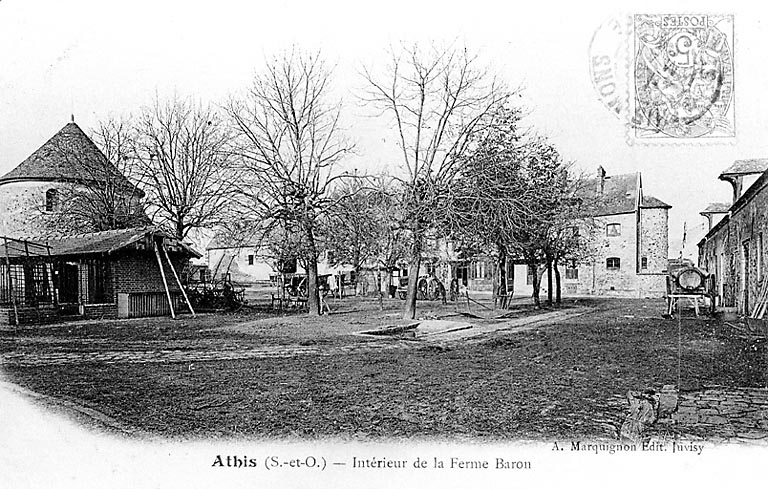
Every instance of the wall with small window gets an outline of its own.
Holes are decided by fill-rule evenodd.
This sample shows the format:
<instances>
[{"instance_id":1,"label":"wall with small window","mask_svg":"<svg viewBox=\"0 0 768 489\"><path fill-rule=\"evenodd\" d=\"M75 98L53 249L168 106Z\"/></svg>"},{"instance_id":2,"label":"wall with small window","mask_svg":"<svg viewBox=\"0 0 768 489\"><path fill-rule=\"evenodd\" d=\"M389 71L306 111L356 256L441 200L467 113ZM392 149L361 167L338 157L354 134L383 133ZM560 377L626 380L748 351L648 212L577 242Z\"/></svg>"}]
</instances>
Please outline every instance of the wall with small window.
<instances>
[{"instance_id":1,"label":"wall with small window","mask_svg":"<svg viewBox=\"0 0 768 489\"><path fill-rule=\"evenodd\" d=\"M59 206L59 190L54 188L46 190L45 197L45 201L44 205L47 212L53 212L58 210Z\"/></svg>"},{"instance_id":2,"label":"wall with small window","mask_svg":"<svg viewBox=\"0 0 768 489\"><path fill-rule=\"evenodd\" d=\"M621 236L621 223L617 223L613 222L615 223L610 223L606 225L606 236L609 237L617 237Z\"/></svg>"},{"instance_id":3,"label":"wall with small window","mask_svg":"<svg viewBox=\"0 0 768 489\"><path fill-rule=\"evenodd\" d=\"M0 184L0 235L42 236L48 232L48 225L53 213L60 204L60 194L58 189L59 185L48 182L23 181L21 182L8 182Z\"/></svg>"}]
</instances>

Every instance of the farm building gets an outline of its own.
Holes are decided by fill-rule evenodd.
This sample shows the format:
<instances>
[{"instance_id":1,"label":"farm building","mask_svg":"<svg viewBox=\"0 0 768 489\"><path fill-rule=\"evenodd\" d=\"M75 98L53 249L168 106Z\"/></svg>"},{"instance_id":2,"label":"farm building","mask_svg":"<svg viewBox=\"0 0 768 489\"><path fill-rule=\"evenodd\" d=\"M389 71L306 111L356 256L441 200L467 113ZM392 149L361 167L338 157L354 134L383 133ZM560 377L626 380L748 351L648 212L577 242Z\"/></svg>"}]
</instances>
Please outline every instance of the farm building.
<instances>
[{"instance_id":1,"label":"farm building","mask_svg":"<svg viewBox=\"0 0 768 489\"><path fill-rule=\"evenodd\" d=\"M592 229L578 230L589 238L585 256L578 260L567 260L560 268L563 295L596 295L630 297L660 297L665 294L669 244L668 237L668 212L671 206L656 198L644 194L641 173L609 175L599 166L597 177L589 181L588 192L593 193L598 205ZM427 273L435 269L442 281L450 275L471 291L492 291L496 264L494 258L480 256L465 260L457 260L449 245L442 254L450 258L426 260ZM507 270L508 288L517 295L531 291L535 271L521 260L510 257ZM546 279L541 283L542 293L546 293ZM442 266L440 262L451 264Z\"/></svg>"},{"instance_id":2,"label":"farm building","mask_svg":"<svg viewBox=\"0 0 768 489\"><path fill-rule=\"evenodd\" d=\"M0 236L41 236L62 234L63 220L76 227L78 232L90 232L107 229L93 227L94 222L109 212L122 218L130 218L138 225L149 224L140 203L144 193L130 182L105 156L76 123L70 122L13 169L0 178ZM73 209L80 210L85 218L82 222L71 216L76 214ZM113 209L105 211L104 200L110 200L109 204Z\"/></svg>"},{"instance_id":3,"label":"farm building","mask_svg":"<svg viewBox=\"0 0 768 489\"><path fill-rule=\"evenodd\" d=\"M718 177L733 186L733 202L727 210L716 208L719 219L699 243L699 266L715 276L714 282L717 306L748 315L757 302L762 288L768 276L765 254L765 236L768 232L768 159L737 160Z\"/></svg>"},{"instance_id":4,"label":"farm building","mask_svg":"<svg viewBox=\"0 0 768 489\"><path fill-rule=\"evenodd\" d=\"M48 238L0 238L0 328L81 318L122 318L164 315L184 307L182 291L177 278L189 259L201 256L185 244L153 228L135 228Z\"/></svg>"},{"instance_id":5,"label":"farm building","mask_svg":"<svg viewBox=\"0 0 768 489\"><path fill-rule=\"evenodd\" d=\"M278 261L267 252L263 246L246 241L234 243L217 234L206 247L206 257L212 280L220 280L226 278L240 284L247 284L266 283L272 281L279 273ZM326 252L318 262L318 275L344 275L346 283L353 283L355 280L353 268L346 264L332 265ZM302 274L306 273L301 265L293 260L293 264L288 271L292 273Z\"/></svg>"}]
</instances>

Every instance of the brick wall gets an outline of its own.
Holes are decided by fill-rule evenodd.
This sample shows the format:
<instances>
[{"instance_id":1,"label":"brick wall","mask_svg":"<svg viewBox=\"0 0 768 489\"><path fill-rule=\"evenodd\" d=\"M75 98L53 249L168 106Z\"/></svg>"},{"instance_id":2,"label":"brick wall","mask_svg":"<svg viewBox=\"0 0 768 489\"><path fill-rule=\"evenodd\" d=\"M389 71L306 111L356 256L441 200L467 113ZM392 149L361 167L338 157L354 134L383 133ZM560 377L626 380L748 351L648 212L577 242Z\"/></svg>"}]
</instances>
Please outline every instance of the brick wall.
<instances>
[{"instance_id":1,"label":"brick wall","mask_svg":"<svg viewBox=\"0 0 768 489\"><path fill-rule=\"evenodd\" d=\"M18 307L19 327L26 327L34 325L47 324L70 320L91 319L113 319L117 317L117 308L116 304L103 304L99 305L86 305L84 315L72 315L62 316L57 308L53 306L27 307ZM0 330L14 330L16 327L15 320L16 314L12 306L2 306L0 309Z\"/></svg>"},{"instance_id":2,"label":"brick wall","mask_svg":"<svg viewBox=\"0 0 768 489\"><path fill-rule=\"evenodd\" d=\"M112 264L113 290L117 293L165 292L161 274L154 252L148 251L138 251L140 252L122 253L116 256ZM178 292L179 288L168 264L163 255L162 260L169 289L173 292ZM180 274L186 264L186 260L177 256L170 255L177 273Z\"/></svg>"}]
</instances>

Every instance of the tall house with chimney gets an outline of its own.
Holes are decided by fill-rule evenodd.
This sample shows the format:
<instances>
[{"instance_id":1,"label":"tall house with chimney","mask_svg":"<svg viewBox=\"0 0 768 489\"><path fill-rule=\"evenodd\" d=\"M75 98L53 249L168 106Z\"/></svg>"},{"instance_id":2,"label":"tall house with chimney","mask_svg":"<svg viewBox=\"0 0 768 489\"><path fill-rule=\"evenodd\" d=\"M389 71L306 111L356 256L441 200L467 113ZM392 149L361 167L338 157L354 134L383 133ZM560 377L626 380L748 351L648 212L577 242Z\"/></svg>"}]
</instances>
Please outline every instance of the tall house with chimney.
<instances>
[{"instance_id":1,"label":"tall house with chimney","mask_svg":"<svg viewBox=\"0 0 768 489\"><path fill-rule=\"evenodd\" d=\"M716 303L722 308L744 314L749 314L756 303L760 290L768 275L765 252L765 237L768 232L768 158L736 160L718 178L731 184L734 198L730 204L715 203L708 206L701 214L707 219L708 231L698 244L699 254L699 266L715 275Z\"/></svg>"},{"instance_id":2,"label":"tall house with chimney","mask_svg":"<svg viewBox=\"0 0 768 489\"><path fill-rule=\"evenodd\" d=\"M596 192L597 209L590 249L591 256L579 263L567 263L564 292L574 294L614 295L628 297L662 297L666 289L666 275L668 263L668 212L671 206L654 197L643 194L642 174L638 172L609 176L601 165L596 178L588 185Z\"/></svg>"}]
</instances>

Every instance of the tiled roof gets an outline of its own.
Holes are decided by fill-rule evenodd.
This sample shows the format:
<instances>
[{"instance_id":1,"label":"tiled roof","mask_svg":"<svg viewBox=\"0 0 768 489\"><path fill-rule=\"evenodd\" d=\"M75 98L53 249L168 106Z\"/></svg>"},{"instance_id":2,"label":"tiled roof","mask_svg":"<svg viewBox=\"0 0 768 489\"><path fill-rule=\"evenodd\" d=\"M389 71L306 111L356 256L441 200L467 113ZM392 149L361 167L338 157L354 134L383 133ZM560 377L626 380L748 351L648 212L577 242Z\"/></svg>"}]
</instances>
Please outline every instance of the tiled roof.
<instances>
[{"instance_id":1,"label":"tiled roof","mask_svg":"<svg viewBox=\"0 0 768 489\"><path fill-rule=\"evenodd\" d=\"M596 178L590 181L587 188L592 188L598 197L596 215L608 215L634 212L636 207L638 175L635 172L630 174L613 175L605 176L601 183L601 178Z\"/></svg>"},{"instance_id":2,"label":"tiled roof","mask_svg":"<svg viewBox=\"0 0 768 489\"><path fill-rule=\"evenodd\" d=\"M730 204L724 203L710 203L700 214L705 215L703 214L718 213L727 213L730 208Z\"/></svg>"},{"instance_id":3,"label":"tiled roof","mask_svg":"<svg viewBox=\"0 0 768 489\"><path fill-rule=\"evenodd\" d=\"M112 179L133 192L137 189L107 159L94 143L81 129L76 123L72 122L67 124L58 132L14 169L0 177L0 183L21 180L84 182L96 182Z\"/></svg>"},{"instance_id":4,"label":"tiled roof","mask_svg":"<svg viewBox=\"0 0 768 489\"><path fill-rule=\"evenodd\" d=\"M672 206L664 202L659 199L652 196L647 196L643 195L643 201L641 207L644 208L663 208L670 209Z\"/></svg>"},{"instance_id":5,"label":"tiled roof","mask_svg":"<svg viewBox=\"0 0 768 489\"><path fill-rule=\"evenodd\" d=\"M168 239L168 235L151 227L144 227L79 234L50 237L26 237L19 240L31 242L37 247L46 247L50 249L50 255L55 256L111 253L120 250L140 241L149 239L156 236L161 236ZM201 255L186 244L171 240L179 251L199 258Z\"/></svg>"},{"instance_id":6,"label":"tiled roof","mask_svg":"<svg viewBox=\"0 0 768 489\"><path fill-rule=\"evenodd\" d=\"M737 160L729 167L721 173L721 177L725 175L740 175L762 173L768 169L768 158L757 158L755 159L751 159Z\"/></svg>"},{"instance_id":7,"label":"tiled roof","mask_svg":"<svg viewBox=\"0 0 768 489\"><path fill-rule=\"evenodd\" d=\"M253 247L258 248L262 245L257 238L253 236L254 232L244 233L218 232L209 242L206 248L207 250L220 249L237 249Z\"/></svg>"},{"instance_id":8,"label":"tiled roof","mask_svg":"<svg viewBox=\"0 0 768 489\"><path fill-rule=\"evenodd\" d=\"M631 213L636 210L640 177L639 173L627 173L629 174L611 175L605 176L601 183L601 178L590 179L585 187L587 191L594 192L597 198L595 215L600 216ZM641 204L641 208L671 208L671 206L657 198L644 195Z\"/></svg>"}]
</instances>

